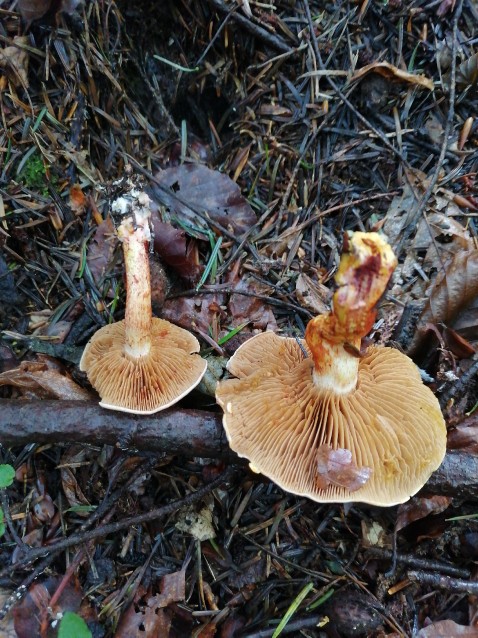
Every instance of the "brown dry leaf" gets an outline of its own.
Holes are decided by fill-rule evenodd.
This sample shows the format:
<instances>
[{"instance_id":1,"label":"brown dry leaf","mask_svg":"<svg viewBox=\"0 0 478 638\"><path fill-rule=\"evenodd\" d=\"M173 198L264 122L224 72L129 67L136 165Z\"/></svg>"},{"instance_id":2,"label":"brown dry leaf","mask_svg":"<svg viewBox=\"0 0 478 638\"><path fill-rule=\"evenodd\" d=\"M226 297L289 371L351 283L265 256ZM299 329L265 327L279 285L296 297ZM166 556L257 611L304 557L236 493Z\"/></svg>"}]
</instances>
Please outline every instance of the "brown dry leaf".
<instances>
[{"instance_id":1,"label":"brown dry leaf","mask_svg":"<svg viewBox=\"0 0 478 638\"><path fill-rule=\"evenodd\" d=\"M416 638L457 638L461 637L466 638L478 638L478 627L459 625L452 620L442 620L435 623L433 623L422 629L416 634Z\"/></svg>"},{"instance_id":2,"label":"brown dry leaf","mask_svg":"<svg viewBox=\"0 0 478 638\"><path fill-rule=\"evenodd\" d=\"M316 483L320 489L325 489L331 484L340 486L352 492L357 490L367 483L372 474L372 468L368 467L358 467L353 461L351 451L343 448L334 449L330 446L325 444L319 447L316 454L317 462L317 472Z\"/></svg>"},{"instance_id":3,"label":"brown dry leaf","mask_svg":"<svg viewBox=\"0 0 478 638\"><path fill-rule=\"evenodd\" d=\"M180 203L174 196L175 193L183 200L201 208L212 221L217 223L235 233L242 234L253 226L257 220L256 215L236 184L227 175L198 164L184 164L166 169L157 174L156 177L163 187L171 188L171 194L163 191L152 185L152 197L169 208L184 221L188 221L203 229L204 223L200 217L185 205Z\"/></svg>"},{"instance_id":4,"label":"brown dry leaf","mask_svg":"<svg viewBox=\"0 0 478 638\"><path fill-rule=\"evenodd\" d=\"M459 449L471 454L478 454L478 414L473 414L460 423L453 429L448 432L447 443L447 449Z\"/></svg>"},{"instance_id":5,"label":"brown dry leaf","mask_svg":"<svg viewBox=\"0 0 478 638\"><path fill-rule=\"evenodd\" d=\"M38 361L23 361L18 368L0 374L0 386L11 386L17 388L23 397L30 399L44 399L87 400L91 399L92 395L73 381L66 371L53 359L44 355L38 355Z\"/></svg>"},{"instance_id":6,"label":"brown dry leaf","mask_svg":"<svg viewBox=\"0 0 478 638\"><path fill-rule=\"evenodd\" d=\"M30 587L25 597L13 610L14 624L18 638L38 638L45 636L45 632L40 630L50 625L50 621L59 613L70 611L79 613L83 596L83 592L76 577L72 578L64 588L54 608L50 609L50 600L63 580L61 577L50 577L41 582L37 582Z\"/></svg>"},{"instance_id":7,"label":"brown dry leaf","mask_svg":"<svg viewBox=\"0 0 478 638\"><path fill-rule=\"evenodd\" d=\"M465 88L469 86L475 86L478 82L478 51L458 66L456 70L456 83L459 88Z\"/></svg>"},{"instance_id":8,"label":"brown dry leaf","mask_svg":"<svg viewBox=\"0 0 478 638\"><path fill-rule=\"evenodd\" d=\"M179 297L165 300L160 317L186 329L193 330L197 329L202 332L208 334L211 327L224 313L220 306L224 304L224 296L216 294L206 294L193 297Z\"/></svg>"},{"instance_id":9,"label":"brown dry leaf","mask_svg":"<svg viewBox=\"0 0 478 638\"><path fill-rule=\"evenodd\" d=\"M393 80L407 82L433 91L433 80L421 74L413 74L402 70L387 62L383 61L370 64L357 70L351 78L351 81L355 81L361 79L369 73L373 72L381 75L390 80Z\"/></svg>"},{"instance_id":10,"label":"brown dry leaf","mask_svg":"<svg viewBox=\"0 0 478 638\"><path fill-rule=\"evenodd\" d=\"M315 314L323 314L330 311L330 305L332 297L332 291L324 285L317 282L304 273L300 273L296 282L296 295L298 300L302 306L310 310Z\"/></svg>"},{"instance_id":11,"label":"brown dry leaf","mask_svg":"<svg viewBox=\"0 0 478 638\"><path fill-rule=\"evenodd\" d=\"M51 4L51 0L18 0L17 7L21 14L23 19L27 21L31 21L39 19L45 15L50 8Z\"/></svg>"},{"instance_id":12,"label":"brown dry leaf","mask_svg":"<svg viewBox=\"0 0 478 638\"><path fill-rule=\"evenodd\" d=\"M413 522L421 519L431 514L438 514L446 510L452 501L452 497L440 496L433 496L428 498L417 497L413 497L407 502L399 506L397 514L396 527L397 532L411 524Z\"/></svg>"},{"instance_id":13,"label":"brown dry leaf","mask_svg":"<svg viewBox=\"0 0 478 638\"><path fill-rule=\"evenodd\" d=\"M112 262L114 252L118 242L114 225L110 217L107 217L96 229L94 234L88 244L87 251L87 264L93 279L97 285L101 283Z\"/></svg>"},{"instance_id":14,"label":"brown dry leaf","mask_svg":"<svg viewBox=\"0 0 478 638\"><path fill-rule=\"evenodd\" d=\"M0 66L10 78L15 86L22 86L28 89L28 73L29 55L27 51L19 46L11 45L0 51ZM12 41L19 45L28 44L29 40L28 36L15 36Z\"/></svg>"},{"instance_id":15,"label":"brown dry leaf","mask_svg":"<svg viewBox=\"0 0 478 638\"><path fill-rule=\"evenodd\" d=\"M240 325L246 322L250 322L255 329L277 331L277 325L275 317L269 304L259 297L267 296L271 288L257 281L251 277L247 277L231 283L235 292L231 295L228 305L229 315L232 320L231 327ZM237 294L240 292L248 293L247 295L241 294Z\"/></svg>"},{"instance_id":16,"label":"brown dry leaf","mask_svg":"<svg viewBox=\"0 0 478 638\"><path fill-rule=\"evenodd\" d=\"M153 218L154 240L154 248L157 253L163 262L173 268L177 273L181 277L192 283L196 283L203 269L199 263L199 258L197 244L193 238L186 242L186 234L184 230L174 228L171 224L162 222L154 214Z\"/></svg>"},{"instance_id":17,"label":"brown dry leaf","mask_svg":"<svg viewBox=\"0 0 478 638\"><path fill-rule=\"evenodd\" d=\"M439 272L431 289L430 294L420 318L415 335L409 348L409 354L414 355L422 344L427 331L427 324L435 325L440 323L451 324L462 309L466 308L478 295L478 250L472 250L458 253L446 264L445 269Z\"/></svg>"}]
</instances>

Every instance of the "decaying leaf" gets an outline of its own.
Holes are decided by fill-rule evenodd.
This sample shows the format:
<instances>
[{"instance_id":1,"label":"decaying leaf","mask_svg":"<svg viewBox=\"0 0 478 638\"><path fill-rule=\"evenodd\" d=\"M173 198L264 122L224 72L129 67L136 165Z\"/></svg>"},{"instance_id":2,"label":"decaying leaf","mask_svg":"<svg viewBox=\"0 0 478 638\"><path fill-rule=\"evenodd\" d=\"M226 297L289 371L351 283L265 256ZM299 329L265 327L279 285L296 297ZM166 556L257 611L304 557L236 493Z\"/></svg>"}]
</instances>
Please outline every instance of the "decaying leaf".
<instances>
[{"instance_id":1,"label":"decaying leaf","mask_svg":"<svg viewBox=\"0 0 478 638\"><path fill-rule=\"evenodd\" d=\"M372 474L372 468L368 467L358 467L353 461L351 451L343 448L334 449L330 446L325 444L320 446L317 451L317 473L316 482L319 489L325 489L330 485L336 485L344 488L352 492L357 490L367 483Z\"/></svg>"},{"instance_id":2,"label":"decaying leaf","mask_svg":"<svg viewBox=\"0 0 478 638\"><path fill-rule=\"evenodd\" d=\"M459 449L465 451L470 454L478 455L478 414L474 413L448 432L447 441L447 449Z\"/></svg>"},{"instance_id":3,"label":"decaying leaf","mask_svg":"<svg viewBox=\"0 0 478 638\"><path fill-rule=\"evenodd\" d=\"M87 252L87 264L93 279L97 285L101 283L111 264L114 252L118 242L113 222L109 216L96 228L94 235L88 243Z\"/></svg>"},{"instance_id":4,"label":"decaying leaf","mask_svg":"<svg viewBox=\"0 0 478 638\"><path fill-rule=\"evenodd\" d=\"M243 277L239 279L236 277L231 281L234 291L229 300L228 306L229 316L232 320L234 326L240 325L246 322L250 322L255 329L268 330L277 330L277 325L275 317L270 306L262 297L266 297L270 293L270 288L259 282L251 277Z\"/></svg>"},{"instance_id":5,"label":"decaying leaf","mask_svg":"<svg viewBox=\"0 0 478 638\"><path fill-rule=\"evenodd\" d=\"M478 51L460 64L456 70L456 83L459 88L465 88L469 86L475 86L478 81Z\"/></svg>"},{"instance_id":6,"label":"decaying leaf","mask_svg":"<svg viewBox=\"0 0 478 638\"><path fill-rule=\"evenodd\" d=\"M24 20L29 21L37 20L43 17L49 10L53 0L18 0L17 6Z\"/></svg>"},{"instance_id":7,"label":"decaying leaf","mask_svg":"<svg viewBox=\"0 0 478 638\"><path fill-rule=\"evenodd\" d=\"M203 541L216 537L216 533L212 521L212 510L208 505L204 505L198 512L194 506L183 508L179 511L176 526L178 530L188 533L198 540Z\"/></svg>"},{"instance_id":8,"label":"decaying leaf","mask_svg":"<svg viewBox=\"0 0 478 638\"><path fill-rule=\"evenodd\" d=\"M475 626L467 626L459 625L452 620L442 620L437 622L433 623L422 629L416 634L416 638L478 638L478 628Z\"/></svg>"},{"instance_id":9,"label":"decaying leaf","mask_svg":"<svg viewBox=\"0 0 478 638\"><path fill-rule=\"evenodd\" d=\"M20 45L28 44L28 36L15 36L13 39L14 44L0 51L0 68L4 70L15 86L22 86L28 89L28 73L29 53Z\"/></svg>"},{"instance_id":10,"label":"decaying leaf","mask_svg":"<svg viewBox=\"0 0 478 638\"><path fill-rule=\"evenodd\" d=\"M432 91L434 86L433 80L421 74L413 74L402 70L387 62L383 61L370 64L359 69L355 72L350 81L360 80L366 75L372 72L377 73L391 80L406 82L425 88Z\"/></svg>"},{"instance_id":11,"label":"decaying leaf","mask_svg":"<svg viewBox=\"0 0 478 638\"><path fill-rule=\"evenodd\" d=\"M164 302L161 314L161 317L186 329L193 330L198 330L204 333L208 334L213 325L224 313L220 306L224 303L224 296L219 294L205 294L192 297L180 297L168 299Z\"/></svg>"},{"instance_id":12,"label":"decaying leaf","mask_svg":"<svg viewBox=\"0 0 478 638\"><path fill-rule=\"evenodd\" d=\"M164 575L161 580L160 593L153 595L140 588L136 594L134 602L123 615L115 633L116 638L144 638L148 636L170 636L171 623L175 613L167 608L173 603L185 601L185 570L180 571Z\"/></svg>"},{"instance_id":13,"label":"decaying leaf","mask_svg":"<svg viewBox=\"0 0 478 638\"><path fill-rule=\"evenodd\" d=\"M304 273L300 273L296 282L296 293L298 301L300 302L302 306L310 310L315 314L323 314L330 311L330 304L332 297L332 291L324 285L317 282Z\"/></svg>"},{"instance_id":14,"label":"decaying leaf","mask_svg":"<svg viewBox=\"0 0 478 638\"><path fill-rule=\"evenodd\" d=\"M417 330L409 348L409 352L412 357L421 346L429 324L437 324L442 323L451 324L461 310L465 308L478 294L478 249L455 254L442 271L439 272L431 289L430 294L420 318Z\"/></svg>"},{"instance_id":15,"label":"decaying leaf","mask_svg":"<svg viewBox=\"0 0 478 638\"><path fill-rule=\"evenodd\" d=\"M171 224L162 222L155 216L153 216L154 240L154 248L157 253L163 262L175 270L179 276L192 283L196 282L202 270L199 260L199 257L196 240L192 239L187 240L185 230L174 228Z\"/></svg>"},{"instance_id":16,"label":"decaying leaf","mask_svg":"<svg viewBox=\"0 0 478 638\"><path fill-rule=\"evenodd\" d=\"M18 368L4 372L0 374L0 386L11 386L17 388L25 398L34 399L45 399L49 398L71 400L87 400L92 398L90 393L76 384L60 364L53 359L43 355L38 355L38 359L34 361L23 361Z\"/></svg>"},{"instance_id":17,"label":"decaying leaf","mask_svg":"<svg viewBox=\"0 0 478 638\"><path fill-rule=\"evenodd\" d=\"M451 497L437 495L428 498L414 497L407 502L399 506L397 516L396 524L395 528L396 532L404 528L413 522L421 519L431 514L438 514L446 510L452 501Z\"/></svg>"},{"instance_id":18,"label":"decaying leaf","mask_svg":"<svg viewBox=\"0 0 478 638\"><path fill-rule=\"evenodd\" d=\"M156 177L164 188L170 189L170 194L152 185L152 198L166 206L182 220L191 222L199 228L204 228L205 224L203 220L185 204L181 203L174 195L176 194L185 202L199 207L210 219L235 233L242 234L253 226L257 220L255 213L241 192L237 184L226 175L198 164L181 164L180 166L168 168L160 172Z\"/></svg>"}]
</instances>

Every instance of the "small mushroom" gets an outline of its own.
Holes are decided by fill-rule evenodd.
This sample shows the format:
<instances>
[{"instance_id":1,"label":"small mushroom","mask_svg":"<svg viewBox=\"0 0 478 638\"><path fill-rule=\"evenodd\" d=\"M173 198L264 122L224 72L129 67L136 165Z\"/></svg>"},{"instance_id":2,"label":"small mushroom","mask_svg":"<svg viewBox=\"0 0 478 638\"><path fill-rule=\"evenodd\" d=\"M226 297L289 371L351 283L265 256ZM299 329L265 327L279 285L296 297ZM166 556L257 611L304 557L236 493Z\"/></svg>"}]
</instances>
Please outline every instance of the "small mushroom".
<instances>
[{"instance_id":1,"label":"small mushroom","mask_svg":"<svg viewBox=\"0 0 478 638\"><path fill-rule=\"evenodd\" d=\"M102 407L136 414L151 414L169 407L186 395L199 383L207 368L207 362L198 355L199 343L191 333L167 321L152 317L149 261L147 247L151 238L149 223L150 217L149 198L144 192L137 190L130 183L130 189L126 196L119 198L113 205L113 210L124 215L118 230L118 236L123 245L126 277L126 302L125 319L102 328L95 333L85 348L80 363L80 370L85 371L91 384L100 394Z\"/></svg>"},{"instance_id":2,"label":"small mushroom","mask_svg":"<svg viewBox=\"0 0 478 638\"><path fill-rule=\"evenodd\" d=\"M375 305L381 296L397 262L389 245L377 233L353 233L346 243L336 278L338 288L334 295L333 311L309 321L303 343L268 332L257 335L242 345L230 360L228 370L237 378L219 382L216 397L224 412L223 424L231 447L240 456L249 459L252 469L264 474L285 490L321 502L364 502L385 507L404 502L421 488L443 459L446 445L446 428L436 396L422 383L417 367L407 356L392 348L371 346L362 357L360 352L361 338L370 331L376 316Z\"/></svg>"}]
</instances>

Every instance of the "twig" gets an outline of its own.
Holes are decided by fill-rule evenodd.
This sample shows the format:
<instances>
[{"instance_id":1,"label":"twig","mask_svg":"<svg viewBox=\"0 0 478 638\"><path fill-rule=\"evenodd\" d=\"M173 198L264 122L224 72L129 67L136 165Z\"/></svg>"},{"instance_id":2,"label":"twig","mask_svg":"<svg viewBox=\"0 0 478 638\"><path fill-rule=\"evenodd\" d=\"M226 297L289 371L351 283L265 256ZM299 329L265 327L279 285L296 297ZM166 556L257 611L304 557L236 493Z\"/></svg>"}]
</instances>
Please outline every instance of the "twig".
<instances>
[{"instance_id":1,"label":"twig","mask_svg":"<svg viewBox=\"0 0 478 638\"><path fill-rule=\"evenodd\" d=\"M421 571L422 570L413 570L406 573L409 580L432 586L434 588L447 590L449 592L462 592L474 595L478 595L478 581L470 581L451 577L440 574Z\"/></svg>"},{"instance_id":2,"label":"twig","mask_svg":"<svg viewBox=\"0 0 478 638\"><path fill-rule=\"evenodd\" d=\"M236 11L231 12L230 8L224 4L221 0L207 0L210 5L216 10L224 15L232 15L232 19L245 30L269 46L283 53L290 53L294 50L286 44L282 38L271 33L246 17Z\"/></svg>"},{"instance_id":3,"label":"twig","mask_svg":"<svg viewBox=\"0 0 478 638\"><path fill-rule=\"evenodd\" d=\"M181 508L195 503L230 478L234 472L234 468L230 466L217 478L210 483L201 487L195 491L181 499L176 500L168 504L150 511L112 523L101 525L90 531L72 535L49 545L38 548L29 549L16 563L0 570L0 579L18 569L23 568L39 558L58 553L66 549L107 535L114 534L131 526L140 524L164 518Z\"/></svg>"}]
</instances>

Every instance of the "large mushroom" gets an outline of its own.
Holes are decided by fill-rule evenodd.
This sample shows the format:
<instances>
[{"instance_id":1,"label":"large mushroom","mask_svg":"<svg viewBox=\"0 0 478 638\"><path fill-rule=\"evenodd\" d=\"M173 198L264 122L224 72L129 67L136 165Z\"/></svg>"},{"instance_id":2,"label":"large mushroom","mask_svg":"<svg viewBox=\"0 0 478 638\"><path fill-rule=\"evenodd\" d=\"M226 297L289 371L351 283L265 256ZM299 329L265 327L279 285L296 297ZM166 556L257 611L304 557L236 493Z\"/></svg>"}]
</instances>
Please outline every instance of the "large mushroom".
<instances>
[{"instance_id":1,"label":"large mushroom","mask_svg":"<svg viewBox=\"0 0 478 638\"><path fill-rule=\"evenodd\" d=\"M229 361L228 370L237 378L224 381L218 385L216 397L224 412L223 424L231 447L240 456L249 459L252 469L264 474L285 490L321 502L341 502L356 501L385 506L402 503L419 490L443 460L446 444L446 428L436 396L422 382L417 367L407 356L390 347L371 347L361 354L361 339L370 331L376 316L375 305L381 296L396 265L396 259L390 247L377 233L357 233L346 239L344 251L336 277L338 287L334 295L332 312L315 318L309 322L303 343L268 332L257 335L243 344Z\"/></svg>"},{"instance_id":2,"label":"large mushroom","mask_svg":"<svg viewBox=\"0 0 478 638\"><path fill-rule=\"evenodd\" d=\"M187 394L199 383L207 368L207 362L198 355L199 343L191 333L167 321L152 317L150 273L148 254L148 246L151 239L149 197L130 182L128 192L113 203L113 211L122 214L123 218L118 228L118 236L123 245L126 277L126 302L125 319L102 328L95 333L85 348L80 363L80 369L86 372L89 380L101 397L100 405L105 408L140 414L151 414L169 407Z\"/></svg>"}]
</instances>

